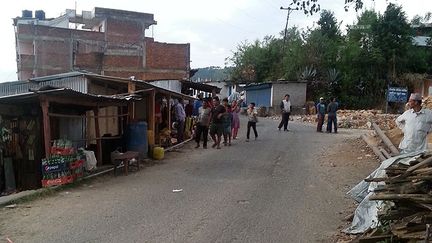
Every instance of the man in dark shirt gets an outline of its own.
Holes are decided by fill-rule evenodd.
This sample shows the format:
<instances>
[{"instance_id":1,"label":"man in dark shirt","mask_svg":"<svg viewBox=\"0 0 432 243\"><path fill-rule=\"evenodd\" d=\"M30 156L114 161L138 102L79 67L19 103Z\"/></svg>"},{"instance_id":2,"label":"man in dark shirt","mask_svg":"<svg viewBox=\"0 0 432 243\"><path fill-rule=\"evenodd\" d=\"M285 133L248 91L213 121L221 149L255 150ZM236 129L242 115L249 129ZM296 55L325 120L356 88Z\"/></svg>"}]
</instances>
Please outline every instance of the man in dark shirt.
<instances>
[{"instance_id":1,"label":"man in dark shirt","mask_svg":"<svg viewBox=\"0 0 432 243\"><path fill-rule=\"evenodd\" d=\"M211 117L210 134L214 142L215 143L211 146L214 148L215 146L218 149L222 148L220 146L221 138L223 131L223 121L222 117L226 111L225 107L224 106L220 104L220 99L216 96L214 97L213 98L213 105Z\"/></svg>"},{"instance_id":2,"label":"man in dark shirt","mask_svg":"<svg viewBox=\"0 0 432 243\"><path fill-rule=\"evenodd\" d=\"M337 115L336 113L338 109L338 103L336 102L336 98L332 98L331 102L327 107L328 118L327 129L327 133L331 133L332 129L332 125L334 125L334 133L337 133Z\"/></svg>"}]
</instances>

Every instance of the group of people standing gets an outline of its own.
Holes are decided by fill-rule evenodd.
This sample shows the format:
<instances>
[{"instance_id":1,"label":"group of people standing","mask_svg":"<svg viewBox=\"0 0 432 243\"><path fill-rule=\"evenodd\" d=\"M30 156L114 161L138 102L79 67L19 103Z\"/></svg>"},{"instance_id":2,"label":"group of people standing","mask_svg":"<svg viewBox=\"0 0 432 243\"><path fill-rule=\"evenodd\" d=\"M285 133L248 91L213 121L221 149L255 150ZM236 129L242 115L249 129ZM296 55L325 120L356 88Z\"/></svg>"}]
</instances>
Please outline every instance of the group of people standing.
<instances>
[{"instance_id":1,"label":"group of people standing","mask_svg":"<svg viewBox=\"0 0 432 243\"><path fill-rule=\"evenodd\" d=\"M339 107L339 105L336 100L336 98L332 98L329 104L327 106L323 97L321 97L319 102L316 106L318 124L317 125L317 132L322 132L326 114L327 114L327 127L326 132L331 134L332 130L332 126L334 130L334 133L337 133L337 111Z\"/></svg>"},{"instance_id":2,"label":"group of people standing","mask_svg":"<svg viewBox=\"0 0 432 243\"><path fill-rule=\"evenodd\" d=\"M212 148L221 149L222 137L224 146L231 146L231 141L238 138L238 133L240 126L240 118L239 116L241 109L242 100L235 100L230 103L228 98L224 98L221 103L219 97L215 96L211 98L203 98L200 94L194 104L194 114L197 118L196 129L195 134L196 148L200 148L202 139L204 149L207 148L208 135L209 133L213 141ZM250 128L253 128L255 134L255 138L259 137L256 130L257 115L252 102L248 109L248 116L249 120L248 124L247 141L249 141Z\"/></svg>"}]
</instances>

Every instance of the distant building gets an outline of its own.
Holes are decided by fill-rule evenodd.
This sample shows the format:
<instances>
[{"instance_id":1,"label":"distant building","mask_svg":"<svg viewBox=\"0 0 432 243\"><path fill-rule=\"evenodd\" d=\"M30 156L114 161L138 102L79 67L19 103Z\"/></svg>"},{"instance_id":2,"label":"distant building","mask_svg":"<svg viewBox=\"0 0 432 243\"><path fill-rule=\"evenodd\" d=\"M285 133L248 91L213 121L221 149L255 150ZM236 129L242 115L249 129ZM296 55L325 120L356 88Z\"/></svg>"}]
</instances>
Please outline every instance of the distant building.
<instances>
[{"instance_id":1,"label":"distant building","mask_svg":"<svg viewBox=\"0 0 432 243\"><path fill-rule=\"evenodd\" d=\"M137 79L146 80L180 79L189 78L190 64L190 44L177 44L156 42L153 38L145 37L145 31L151 26L157 24L152 14L96 7L93 11L83 11L80 15L74 10L68 10L61 16L54 18L47 19L43 10L35 11L35 17L33 17L32 11L24 10L21 17L14 18L13 23L15 28L18 78L20 80L73 71L84 70L98 74L128 78L133 76Z\"/></svg>"},{"instance_id":2,"label":"distant building","mask_svg":"<svg viewBox=\"0 0 432 243\"><path fill-rule=\"evenodd\" d=\"M413 37L412 40L413 45L423 47L431 46L427 43L430 41L430 37L432 33L432 23L422 23L424 24L414 25L411 26L415 32Z\"/></svg>"},{"instance_id":3,"label":"distant building","mask_svg":"<svg viewBox=\"0 0 432 243\"><path fill-rule=\"evenodd\" d=\"M279 106L286 93L289 94L294 113L303 113L303 108L306 102L306 96L307 82L301 81L273 81L263 83L247 85L245 88L246 96L246 102L249 103L254 102L257 107L263 107L267 108L268 114L279 114L280 110Z\"/></svg>"}]
</instances>

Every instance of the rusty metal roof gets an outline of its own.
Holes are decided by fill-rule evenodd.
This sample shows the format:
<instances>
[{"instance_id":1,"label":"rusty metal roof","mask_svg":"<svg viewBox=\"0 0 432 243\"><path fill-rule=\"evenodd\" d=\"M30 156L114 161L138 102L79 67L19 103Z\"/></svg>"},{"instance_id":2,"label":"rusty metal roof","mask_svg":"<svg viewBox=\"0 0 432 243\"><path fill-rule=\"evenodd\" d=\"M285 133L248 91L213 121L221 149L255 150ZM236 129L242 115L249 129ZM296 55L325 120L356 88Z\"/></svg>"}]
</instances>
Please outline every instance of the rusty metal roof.
<instances>
[{"instance_id":1,"label":"rusty metal roof","mask_svg":"<svg viewBox=\"0 0 432 243\"><path fill-rule=\"evenodd\" d=\"M61 98L66 100L70 100L70 104L79 103L85 101L85 102L94 103L95 106L110 106L114 105L125 104L130 101L137 100L141 99L131 96L115 96L99 95L87 94L80 92L67 88L57 88L49 87L45 90L37 90L30 92L0 97L0 104L33 103L39 101L39 97L44 96L50 98L50 97Z\"/></svg>"}]
</instances>

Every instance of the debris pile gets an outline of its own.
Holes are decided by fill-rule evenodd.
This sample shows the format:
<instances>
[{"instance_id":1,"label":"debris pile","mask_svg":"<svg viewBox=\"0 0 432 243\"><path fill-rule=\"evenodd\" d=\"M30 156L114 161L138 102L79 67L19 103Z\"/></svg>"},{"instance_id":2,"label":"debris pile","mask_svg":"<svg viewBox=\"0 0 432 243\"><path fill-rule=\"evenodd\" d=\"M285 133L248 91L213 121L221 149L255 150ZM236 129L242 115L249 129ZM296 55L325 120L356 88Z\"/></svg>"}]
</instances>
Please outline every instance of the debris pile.
<instances>
[{"instance_id":1,"label":"debris pile","mask_svg":"<svg viewBox=\"0 0 432 243\"><path fill-rule=\"evenodd\" d=\"M365 240L373 238L381 241L390 240L431 240L432 238L427 238L427 233L432 232L432 229L428 230L428 224L432 224L432 153L426 153L412 159L409 164L395 163L385 169L387 177L365 179L366 182L386 183L376 190L374 195L370 196L368 200L378 200L390 203L391 207L387 210L378 212L378 219L383 227L374 231L367 236L361 237Z\"/></svg>"},{"instance_id":2,"label":"debris pile","mask_svg":"<svg viewBox=\"0 0 432 243\"><path fill-rule=\"evenodd\" d=\"M345 128L370 129L371 129L371 121L376 122L381 127L386 130L396 128L395 120L398 115L394 114L383 114L381 110L339 110L337 114L338 123L338 127ZM295 118L296 120L309 123L316 123L317 115L302 115Z\"/></svg>"}]
</instances>

